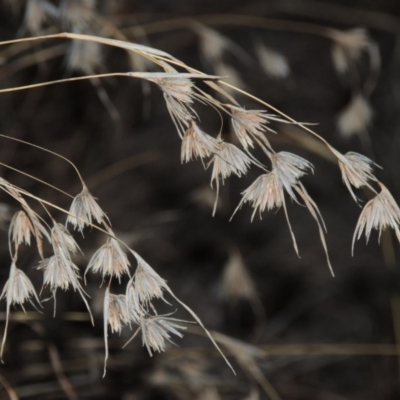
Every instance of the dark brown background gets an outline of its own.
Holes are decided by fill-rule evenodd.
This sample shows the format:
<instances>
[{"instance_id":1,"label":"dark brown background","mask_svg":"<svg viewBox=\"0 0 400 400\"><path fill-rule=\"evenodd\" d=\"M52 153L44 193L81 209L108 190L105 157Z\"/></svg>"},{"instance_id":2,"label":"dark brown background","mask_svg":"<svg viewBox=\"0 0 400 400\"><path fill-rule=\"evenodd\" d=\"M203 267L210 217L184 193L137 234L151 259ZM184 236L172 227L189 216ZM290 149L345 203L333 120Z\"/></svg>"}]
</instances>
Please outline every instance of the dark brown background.
<instances>
[{"instance_id":1,"label":"dark brown background","mask_svg":"<svg viewBox=\"0 0 400 400\"><path fill-rule=\"evenodd\" d=\"M210 173L199 162L180 165L180 142L158 90L153 86L150 99L144 100L137 82L115 79L102 82L120 115L119 121L113 121L99 99L96 90L88 81L64 84L9 94L0 94L0 133L30 141L58 152L76 163L94 195L111 219L114 229L154 267L180 298L196 311L208 327L256 345L319 344L396 344L395 326L400 324L398 263L391 269L386 264L375 234L366 247L363 240L356 244L355 256L351 258L351 240L360 210L346 191L336 166L305 150L285 135L270 139L275 148L294 152L312 161L316 167L315 174L304 179L307 189L319 206L328 228L327 240L336 278L330 276L315 224L306 210L294 204L289 206L294 231L298 240L301 258L295 256L282 210L266 214L250 223L251 208L245 206L230 223L229 218L240 198L240 194L260 173L256 169L240 180L233 177L221 190L221 207L214 219L195 194L209 186ZM332 1L328 2L294 1L123 1L115 2L113 13L138 13L136 21L154 21L181 15L194 16L211 13L237 13L313 23L347 29L364 25L381 50L382 68L379 83L371 98L375 118L370 133L373 150L363 148L358 138L344 142L335 128L336 115L349 99L349 88L339 81L332 66L329 41L316 36L277 30L225 26L219 30L252 54L252 42L256 36L286 56L293 72L290 82L283 83L267 79L255 61L246 66L234 59L227 58L240 72L250 91L298 120L318 123L316 130L341 151L353 150L365 153L385 168L376 173L399 200L400 182L398 171L399 133L399 65L400 16L398 1ZM118 350L129 334L110 336L111 354L107 376L101 379L103 353L100 279L90 276L88 289L96 315L96 327L92 328L88 321L67 321L65 312L85 311L79 297L72 293L58 293L58 316L53 319L49 302L42 318L30 323L12 323L4 363L0 371L22 398L41 399L66 398L49 363L48 344L53 343L57 349L70 382L82 399L174 399L172 377L162 386L154 384L155 372L171 370L181 387L187 385L178 368L209 361L206 384L186 391L188 398L195 398L206 385L218 387L222 399L244 399L253 382L241 372L235 379L204 338L187 333L177 349L149 358L139 339L123 351ZM264 373L284 400L386 400L400 398L399 362L396 356L374 355L353 356L356 347L350 347L338 355L336 347L326 355L274 355L259 361ZM35 175L72 193L77 193L79 185L73 170L64 162L27 146L0 139L0 161ZM265 311L265 321L260 324L248 304L226 305L219 295L220 278L231 247L239 249L254 280ZM166 51L195 67L207 71L208 65L200 58L196 37L191 31L177 29L149 35L151 45ZM63 58L58 56L44 64L23 69L7 62L0 70L1 87L8 87L66 77ZM50 190L6 169L1 170L2 177L68 209L68 202ZM15 38L22 19L2 4L0 16L0 39ZM106 71L128 70L126 58L121 52L105 48ZM20 256L20 264L39 288L41 276L34 269L39 259L31 253ZM87 232L85 241L79 241L88 258L103 241L99 234ZM7 249L7 234L3 231L0 282L6 282L10 262ZM218 116L202 109L203 125L216 133L219 122ZM151 102L150 118L142 118L146 100ZM243 105L254 108L254 103L239 97ZM123 168L112 175L108 175L111 166ZM398 243L393 242L395 255L398 255ZM175 316L189 318L181 310ZM101 10L107 19L108 6ZM383 353L377 346L370 352ZM81 259L80 266L84 268L87 261ZM31 52L41 48L37 43Z\"/></svg>"}]
</instances>

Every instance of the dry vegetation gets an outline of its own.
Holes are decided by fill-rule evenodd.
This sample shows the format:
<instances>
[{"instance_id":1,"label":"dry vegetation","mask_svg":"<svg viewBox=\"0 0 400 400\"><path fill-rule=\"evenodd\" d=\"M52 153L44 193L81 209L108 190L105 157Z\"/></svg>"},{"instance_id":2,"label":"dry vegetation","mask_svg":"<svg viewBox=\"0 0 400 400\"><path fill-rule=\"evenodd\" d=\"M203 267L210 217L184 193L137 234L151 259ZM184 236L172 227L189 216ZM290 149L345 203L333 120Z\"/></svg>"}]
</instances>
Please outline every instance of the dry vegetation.
<instances>
[{"instance_id":1,"label":"dry vegetation","mask_svg":"<svg viewBox=\"0 0 400 400\"><path fill-rule=\"evenodd\" d=\"M387 2L385 10L366 10L327 3L277 2L269 11L263 3L239 1L203 10L199 2L156 5L132 4L126 1L62 0L1 1L0 81L0 134L2 261L3 336L1 348L0 393L4 398L183 399L396 399L399 393L400 298L398 292L397 256L400 236L399 180L397 172L398 56L396 7Z\"/></svg>"}]
</instances>

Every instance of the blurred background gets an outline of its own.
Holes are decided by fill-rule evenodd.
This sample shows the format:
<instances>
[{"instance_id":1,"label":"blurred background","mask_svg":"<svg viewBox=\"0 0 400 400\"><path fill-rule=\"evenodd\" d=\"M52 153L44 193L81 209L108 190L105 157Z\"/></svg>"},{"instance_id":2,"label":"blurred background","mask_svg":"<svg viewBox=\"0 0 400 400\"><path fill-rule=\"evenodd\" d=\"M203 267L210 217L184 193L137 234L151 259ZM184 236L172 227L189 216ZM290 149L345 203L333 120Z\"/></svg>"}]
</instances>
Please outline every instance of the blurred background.
<instances>
[{"instance_id":1,"label":"blurred background","mask_svg":"<svg viewBox=\"0 0 400 400\"><path fill-rule=\"evenodd\" d=\"M0 399L199 399L378 400L400 399L400 308L398 244L393 233L373 234L369 243L359 240L351 257L352 236L361 210L343 185L339 169L324 144L292 124L273 124L277 134L267 133L274 150L292 152L314 163L315 172L301 179L322 214L328 229L327 243L336 278L330 275L316 225L306 208L287 200L292 226L298 242L301 259L295 254L283 210L267 212L251 221L252 209L247 204L229 221L244 191L261 173L254 167L245 178L231 178L221 187L217 213L211 216L216 193L210 187L211 171L198 162L180 164L180 140L166 108L162 93L156 86L126 78L108 78L65 83L9 93L0 93L0 133L45 147L75 162L87 185L109 217L116 235L141 254L166 281L177 296L194 310L219 341L238 373L235 378L203 333L194 326L163 353L150 357L138 337L124 349L120 349L133 333L127 328L120 336L109 334L110 356L107 375L102 379L104 350L102 312L104 291L99 277L89 273L87 289L96 322L93 328L80 297L71 291L57 293L57 317L52 316L52 302L44 303L43 315L28 306L27 314L13 309L4 361L0 368ZM155 47L206 73L227 76L228 80L299 121L316 124L309 126L341 152L354 151L367 155L383 169L375 169L378 178L390 189L395 199L400 199L399 159L400 141L400 6L397 1L240 1L99 1L1 0L0 5L0 40L68 31L116 38ZM0 86L6 88L96 73L138 71L154 71L154 67L116 48L58 39L32 42L0 47ZM79 180L69 163L31 146L0 138L1 177L67 210L71 199L4 166L8 165L46 181L75 196L80 190ZM18 205L1 193L1 287L8 278L10 262L7 240L8 223ZM85 255L75 261L83 271L92 254L104 243L104 235L88 229L84 239L75 235ZM19 266L32 279L39 293L42 281L35 249L24 248L19 257ZM215 137L221 128L221 116L210 107L197 106L202 128ZM235 100L248 109L261 109L261 104L234 92ZM177 310L173 317L191 319L182 307L160 306L166 313ZM223 116L223 137L234 142L229 120ZM356 191L364 205L372 193ZM3 300L0 316L4 326L6 306ZM54 210L54 214L62 223L66 217ZM45 217L44 211L35 205L35 210ZM254 153L264 163L262 152Z\"/></svg>"}]
</instances>

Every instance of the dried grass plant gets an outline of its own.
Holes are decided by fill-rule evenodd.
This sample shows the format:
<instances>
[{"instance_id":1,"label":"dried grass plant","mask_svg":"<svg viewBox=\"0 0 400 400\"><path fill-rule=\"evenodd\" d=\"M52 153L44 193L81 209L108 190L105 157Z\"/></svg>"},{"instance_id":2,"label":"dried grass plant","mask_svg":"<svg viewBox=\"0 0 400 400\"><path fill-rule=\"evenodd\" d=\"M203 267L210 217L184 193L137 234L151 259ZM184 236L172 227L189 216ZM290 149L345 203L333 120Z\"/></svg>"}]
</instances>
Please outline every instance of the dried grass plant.
<instances>
[{"instance_id":1,"label":"dried grass plant","mask_svg":"<svg viewBox=\"0 0 400 400\"><path fill-rule=\"evenodd\" d=\"M81 80L90 80L113 120L119 120L118 111L101 82L106 79L140 80L144 97L155 87L159 90L181 142L181 163L199 161L211 174L211 187L215 189L213 215L218 213L219 188L232 176L243 179L251 167L260 172L255 182L247 182L232 216L249 205L252 209L251 220L269 211L283 209L295 255L301 253L289 217L288 200L306 209L315 223L330 272L334 277L334 266L330 259L326 237L327 227L319 208L302 181L303 176L315 173L313 163L298 155L287 151L276 151L270 139L278 134L282 126L293 126L319 141L336 161L342 179L352 199L362 208L354 233L352 247L364 234L368 242L373 229L380 234L388 228L393 229L400 243L400 209L387 187L376 176L374 170L378 165L365 155L351 151L343 154L318 133L312 124L299 122L265 101L252 95L240 76L240 72L227 62L227 54L246 64L251 56L232 40L212 27L226 22L221 17L205 18L196 22L186 19L170 20L152 27L184 26L197 36L201 55L210 66L208 74L193 68L167 52L128 40L129 28L119 28L117 19L109 20L99 14L94 1L61 1L58 6L48 0L31 0L25 5L18 3L24 15L20 33L29 36L1 42L1 58L7 62L15 57L22 62L18 69L64 53L66 69L71 76L59 79L0 89L1 97L16 91L32 91L43 86L66 84ZM71 199L69 210L1 177L0 188L19 208L9 220L8 239L11 267L0 297L6 301L6 318L0 355L5 362L13 355L7 352L7 336L12 304L24 309L28 301L39 313L49 293L54 305L54 317L57 312L57 292L72 290L79 295L94 324L91 301L85 289L86 281L98 274L105 288L103 302L104 348L104 376L109 355L108 343L109 331L120 334L124 330L132 330L132 335L127 344L138 335L150 355L164 351L182 337L191 322L198 323L230 368L235 371L220 346L234 359L236 364L255 380L271 399L280 399L279 395L263 375L256 360L265 354L260 350L217 333L211 334L191 307L180 300L173 290L148 262L117 233L106 212L88 189L89 185L74 164L62 155L26 141L2 134L1 139L19 142L66 161L75 172L80 189L72 195L58 188L56 183L44 181L22 171L18 171ZM349 103L339 115L337 121L339 132L345 139L358 134L366 144L368 140L367 129L372 122L373 112L368 100L375 86L380 63L376 45L363 29L342 30L282 21L281 29L304 31L321 36L331 41L333 65L340 78L351 82ZM228 303L244 299L260 311L260 302L253 282L238 251L234 250L225 268L221 288L222 295ZM256 39L254 43L254 51L263 72L273 80L285 80L291 76L291 68L285 56ZM92 255L83 274L76 261L82 251L76 240L79 234L85 239L89 229L98 231L105 236L105 241ZM34 241L37 247L36 269L43 274L43 288L35 288L30 278L31 272L20 270L22 254ZM124 50L130 69L125 72L107 72L103 58L105 46ZM232 142L228 142L221 132L228 130L222 124L217 132L207 132L202 122L205 110L230 124ZM158 313L159 299L169 307L174 303L189 313L193 322L174 317L175 307L165 314ZM230 24L261 26L266 20L236 16L229 19ZM206 387L198 391L198 399L220 399L216 387ZM363 57L367 59L369 67L366 78L360 73L359 65ZM240 102L246 97L259 105L253 109L247 109ZM364 189L370 197L364 206L361 202L359 189ZM259 392L254 386L245 399L259 399ZM150 23L142 33L137 26L135 34L143 39L143 32L152 32ZM185 373L193 371L200 380L200 367L192 365ZM24 52L40 44L40 51L23 56ZM271 29L280 29L279 22L268 21ZM53 33L57 26L66 32ZM11 161L3 166L13 168ZM158 376L158 383L167 378Z\"/></svg>"}]
</instances>

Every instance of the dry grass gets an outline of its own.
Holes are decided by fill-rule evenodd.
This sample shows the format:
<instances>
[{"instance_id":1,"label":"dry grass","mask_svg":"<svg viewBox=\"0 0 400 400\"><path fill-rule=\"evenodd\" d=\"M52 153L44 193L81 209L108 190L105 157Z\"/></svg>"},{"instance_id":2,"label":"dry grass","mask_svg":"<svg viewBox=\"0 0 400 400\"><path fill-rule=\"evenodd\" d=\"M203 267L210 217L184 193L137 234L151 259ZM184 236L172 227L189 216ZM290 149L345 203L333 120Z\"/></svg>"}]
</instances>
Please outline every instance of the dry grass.
<instances>
[{"instance_id":1,"label":"dry grass","mask_svg":"<svg viewBox=\"0 0 400 400\"><path fill-rule=\"evenodd\" d=\"M217 214L220 191L232 177L245 179L250 170L255 180L243 190L234 215L247 203L253 208L252 220L257 212L261 217L269 211L283 209L295 254L299 255L302 249L289 215L292 210L287 201L306 210L316 226L330 272L334 277L335 263L330 261L326 224L312 192L307 189L313 178L307 175L320 173L312 162L303 157L306 139L299 142L301 156L280 147L279 138L285 129L295 128L317 141L323 150L337 165L344 184L357 206L367 198L354 229L353 244L365 233L367 242L373 229L380 234L391 227L400 243L400 210L390 191L373 172L377 164L367 156L353 151L342 153L341 146L321 135L313 125L300 122L253 94L243 79L238 64L259 64L259 78L287 82L294 74L287 57L258 38L254 41L254 56L226 35L215 30L215 25L246 25L315 35L329 42L332 50L332 65L341 79L348 84L349 102L337 116L338 133L347 140L358 136L366 152L370 153L372 143L368 133L374 114L369 100L375 88L381 67L377 45L364 29L340 30L319 25L241 16L211 16L194 20L183 18L125 26L119 16L101 15L94 1L62 1L59 6L47 0L33 0L15 12L23 14L20 30L27 37L0 42L0 55L5 68L4 76L11 76L32 65L43 69L51 59L65 53L65 71L72 76L62 77L62 71L50 74L41 82L8 85L0 90L1 96L12 96L12 92L34 93L52 85L59 85L88 80L113 122L124 124L106 82L127 82L139 80L143 102L151 101L153 87L158 88L181 143L181 163L200 161L203 167L211 170L211 187L217 189L212 215ZM57 290L77 292L88 311L88 319L94 324L100 309L103 317L104 355L104 378L107 365L115 368L120 361L123 366L125 356L109 357L109 329L132 341L138 334L149 355L169 351L175 339L181 339L190 322L174 316L186 311L203 330L232 371L239 370L239 382L247 377L249 393L236 392L243 399L262 399L257 384L271 400L282 398L266 376L266 360L273 355L398 355L397 345L357 345L263 346L246 343L218 333L210 334L192 305L180 300L179 289L171 286L139 253L135 242L122 234L100 201L91 194L89 180L62 151L55 152L33 142L2 134L2 138L14 145L26 145L39 154L45 154L61 160L75 173L72 186L80 185L73 195L57 180L42 179L15 166L10 158L0 163L67 198L58 202L53 195L47 197L12 180L0 178L0 189L17 210L9 215L8 242L11 266L0 298L6 301L5 324L1 352L6 364L13 356L6 343L10 321L21 320L21 313L11 311L11 304L23 307L27 301L40 308L46 300L54 300L54 318L57 312ZM153 385L167 385L178 399L194 394L199 399L220 399L225 392L237 390L236 384L217 384L196 362L210 363L208 358L197 354L186 371L179 370L175 361L166 361L160 374L149 378ZM231 257L225 268L220 292L227 303L242 302L250 304L260 324L265 324L260 296L236 246L230 246ZM204 73L166 51L156 49L147 43L146 34L182 27L195 36L208 73ZM47 350L59 384L68 398L76 398L79 384L68 380L69 364L61 361L56 348L50 341ZM88 262L82 251L90 230L103 236ZM21 269L28 256L42 275L42 288L36 290L28 268ZM107 51L124 57L125 72L106 65ZM195 379L204 379L205 387L187 388L179 379L191 372ZM23 397L23 389L14 388L0 375L0 380L10 398ZM37 322L29 323L39 315L27 313L22 319L41 335ZM34 242L38 245L36 254L26 248ZM211 118L219 121L210 129L207 120ZM183 357L190 357L190 351L185 348ZM87 266L83 275L80 266L86 262ZM89 281L101 283L99 289ZM49 290L51 298L43 298Z\"/></svg>"}]
</instances>

